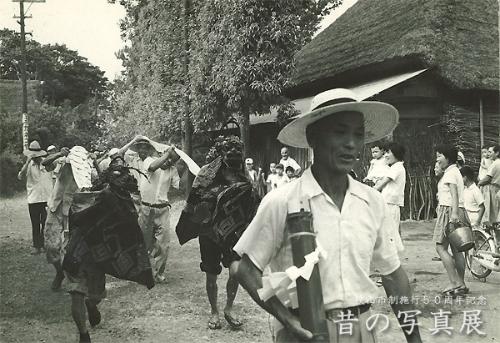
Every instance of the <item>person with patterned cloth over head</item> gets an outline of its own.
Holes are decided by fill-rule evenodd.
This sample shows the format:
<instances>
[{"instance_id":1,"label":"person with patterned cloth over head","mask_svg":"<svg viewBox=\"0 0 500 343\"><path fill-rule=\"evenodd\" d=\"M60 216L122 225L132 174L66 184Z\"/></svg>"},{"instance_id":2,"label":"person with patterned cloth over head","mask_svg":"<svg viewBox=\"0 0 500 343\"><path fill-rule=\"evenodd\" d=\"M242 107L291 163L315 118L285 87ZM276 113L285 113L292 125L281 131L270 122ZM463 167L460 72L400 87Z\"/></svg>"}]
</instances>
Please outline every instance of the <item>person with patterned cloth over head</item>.
<instances>
[{"instance_id":1,"label":"person with patterned cloth over head","mask_svg":"<svg viewBox=\"0 0 500 343\"><path fill-rule=\"evenodd\" d=\"M19 181L26 174L26 183L28 206L32 227L33 250L31 254L39 254L44 247L44 232L46 216L47 216L46 209L47 203L52 187L52 178L51 173L47 171L41 163L43 158L48 154L42 150L38 141L32 141L29 146L28 150L24 151L24 155L27 156L27 160L18 174Z\"/></svg>"},{"instance_id":2,"label":"person with patterned cloth over head","mask_svg":"<svg viewBox=\"0 0 500 343\"><path fill-rule=\"evenodd\" d=\"M240 259L232 248L250 221L254 214L260 199L255 189L245 174L242 155L243 145L239 138L235 136L225 137L219 136L207 156L208 164L202 167L194 181L184 209L177 224L176 231L180 244L184 244L190 240L198 237L201 257L200 270L206 274L206 290L211 308L211 315L208 321L208 327L213 330L222 328L219 316L217 279L222 270L221 264L227 269L233 261ZM234 277L230 276L226 284L227 297L223 316L232 328L239 328L242 324L241 320L237 319L232 312L233 303L237 293L238 283Z\"/></svg>"},{"instance_id":3,"label":"person with patterned cloth over head","mask_svg":"<svg viewBox=\"0 0 500 343\"><path fill-rule=\"evenodd\" d=\"M99 175L94 186L88 191L75 193L70 212L70 234L63 265L68 281L68 292L71 296L71 308L72 316L80 335L79 343L90 343L91 339L86 324L86 312L91 326L97 326L101 321L101 314L97 307L106 294L105 284L106 280L105 273L117 278L136 282L150 289L154 286L154 280L143 236L138 223L138 217L130 195L138 191L136 179L131 175L122 157L115 157L110 163L107 169Z\"/></svg>"},{"instance_id":4,"label":"person with patterned cloth over head","mask_svg":"<svg viewBox=\"0 0 500 343\"><path fill-rule=\"evenodd\" d=\"M88 160L88 153L83 147L75 146L70 149L63 147L60 152L49 156L42 163L47 170L57 170L56 175L56 181L48 201L48 212L45 227L45 235L46 253L48 262L53 265L56 271L56 275L51 286L52 290L56 290L60 289L64 277L64 273L62 267L62 261L65 251L69 229L69 211L74 195L80 188L91 187L91 166Z\"/></svg>"},{"instance_id":5,"label":"person with patterned cloth over head","mask_svg":"<svg viewBox=\"0 0 500 343\"><path fill-rule=\"evenodd\" d=\"M382 195L374 189L355 180L348 175L365 143L369 143L381 139L391 133L398 123L398 111L387 103L360 101L355 93L346 89L335 89L318 94L313 98L310 111L300 116L282 129L277 138L284 144L301 148L312 148L314 152L314 163L296 180L268 193L262 201L254 218L233 249L241 256L241 261L232 264L231 272L259 305L276 318L274 325L277 342L295 342L311 340L314 333L303 328L301 322L307 322L310 318L297 318L299 310L293 280L304 285L309 263L319 270L321 292L312 294L315 299L301 305L317 314L326 325L331 342L375 342L374 332L369 330L365 324L370 315L370 303L380 295L376 285L369 277L371 264L381 272L384 289L389 297L412 297L407 276L401 266L396 247L390 241L385 223L388 213ZM317 259L313 258L314 262L307 262L303 269L296 267L304 278L299 281L297 273L285 271L293 267L296 254L293 243L309 235L315 235ZM308 227L302 232L292 231L294 219L305 212L311 217L307 222ZM353 327L351 334L342 334L336 323L340 316L350 316ZM391 305L395 313L414 310L411 304L397 302ZM404 330L407 342L421 342L418 327L411 334ZM262 273L269 266L272 273L263 278ZM285 276L281 283L274 277ZM400 323L405 323L403 316L398 316ZM316 301L322 295L322 304ZM311 303L318 307L311 310Z\"/></svg>"}]
</instances>

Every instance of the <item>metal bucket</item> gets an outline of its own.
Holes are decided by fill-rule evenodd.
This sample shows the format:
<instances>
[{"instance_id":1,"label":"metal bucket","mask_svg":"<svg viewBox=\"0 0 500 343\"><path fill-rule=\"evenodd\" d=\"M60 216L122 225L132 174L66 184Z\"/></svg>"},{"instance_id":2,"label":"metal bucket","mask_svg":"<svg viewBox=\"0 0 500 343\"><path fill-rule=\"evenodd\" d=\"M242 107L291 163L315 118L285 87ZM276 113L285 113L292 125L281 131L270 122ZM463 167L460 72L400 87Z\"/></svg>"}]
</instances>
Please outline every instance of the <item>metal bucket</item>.
<instances>
[{"instance_id":1,"label":"metal bucket","mask_svg":"<svg viewBox=\"0 0 500 343\"><path fill-rule=\"evenodd\" d=\"M473 237L472 230L469 226L461 222L455 223L450 222L446 227L445 233L448 238L450 243L457 251L462 252L469 250L474 247L474 241Z\"/></svg>"}]
</instances>

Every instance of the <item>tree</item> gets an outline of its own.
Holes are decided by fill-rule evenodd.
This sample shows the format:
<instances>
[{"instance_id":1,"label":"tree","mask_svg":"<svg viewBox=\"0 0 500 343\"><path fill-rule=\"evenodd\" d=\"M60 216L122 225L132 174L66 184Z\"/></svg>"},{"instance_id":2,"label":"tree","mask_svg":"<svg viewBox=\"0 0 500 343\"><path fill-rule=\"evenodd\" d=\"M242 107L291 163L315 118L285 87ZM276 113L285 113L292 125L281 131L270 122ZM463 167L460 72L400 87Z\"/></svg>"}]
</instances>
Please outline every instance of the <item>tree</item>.
<instances>
[{"instance_id":1,"label":"tree","mask_svg":"<svg viewBox=\"0 0 500 343\"><path fill-rule=\"evenodd\" d=\"M211 118L226 117L234 114L239 118L242 138L247 157L250 151L249 138L249 117L251 113L259 114L268 112L271 106L286 103L281 96L284 90L289 84L293 66L293 57L312 37L317 30L321 17L340 4L341 0L332 1L322 0L289 1L243 0L226 1L206 0L198 15L199 29L196 39L198 43L193 46L193 67L191 68L193 111L198 119L195 123L204 124Z\"/></svg>"},{"instance_id":2,"label":"tree","mask_svg":"<svg viewBox=\"0 0 500 343\"><path fill-rule=\"evenodd\" d=\"M104 76L104 72L97 67L88 62L86 58L79 55L76 51L68 49L65 45L52 44L42 45L34 40L28 40L26 44L27 58L27 71L28 79L42 81L42 100L57 106L61 105L68 99L73 107L82 103L92 97L105 98L107 80ZM0 79L20 80L20 69L21 53L19 45L20 35L14 31L3 28L0 32Z\"/></svg>"},{"instance_id":3,"label":"tree","mask_svg":"<svg viewBox=\"0 0 500 343\"><path fill-rule=\"evenodd\" d=\"M127 19L122 22L122 33L132 44L121 52L126 70L120 92L117 96L115 122L128 125L138 119L145 125L144 131L160 137L173 137L183 134L187 135L190 123L197 132L216 128L233 116L238 116L247 155L249 150L249 116L253 113L260 114L269 111L271 106L280 105L280 113L290 112L291 108L282 96L284 88L288 85L293 68L293 55L311 39L323 15L340 4L341 0L310 0L292 1L236 0L226 1L214 0L194 1L153 0L145 1L121 0L122 4L127 8Z\"/></svg>"},{"instance_id":4,"label":"tree","mask_svg":"<svg viewBox=\"0 0 500 343\"><path fill-rule=\"evenodd\" d=\"M146 134L159 139L177 140L183 134L183 126L182 119L190 115L186 112L185 101L189 94L186 67L186 45L184 33L184 6L183 2L168 0L152 0L148 2L139 2L135 4L128 2L124 4L127 9L127 19L122 22L122 31L125 38L131 42L130 46L120 52L126 68L123 79L119 80L115 89L114 114L112 119L119 129L133 134L137 133ZM125 127L137 119L144 125L131 128Z\"/></svg>"}]
</instances>

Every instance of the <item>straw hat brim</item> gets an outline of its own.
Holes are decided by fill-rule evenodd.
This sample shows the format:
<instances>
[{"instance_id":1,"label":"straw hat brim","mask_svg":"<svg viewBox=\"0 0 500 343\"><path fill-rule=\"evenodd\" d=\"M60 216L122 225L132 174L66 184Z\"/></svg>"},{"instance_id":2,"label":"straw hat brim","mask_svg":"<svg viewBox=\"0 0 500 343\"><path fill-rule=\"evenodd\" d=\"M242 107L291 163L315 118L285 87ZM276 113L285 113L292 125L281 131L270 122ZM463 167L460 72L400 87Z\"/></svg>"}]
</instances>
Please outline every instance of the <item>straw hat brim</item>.
<instances>
[{"instance_id":1,"label":"straw hat brim","mask_svg":"<svg viewBox=\"0 0 500 343\"><path fill-rule=\"evenodd\" d=\"M47 152L44 150L32 151L34 150L24 150L23 153L26 157L33 157L31 158L39 157L43 157L47 156Z\"/></svg>"},{"instance_id":2,"label":"straw hat brim","mask_svg":"<svg viewBox=\"0 0 500 343\"><path fill-rule=\"evenodd\" d=\"M336 113L349 111L362 113L364 117L365 135L365 143L371 143L381 139L392 133L399 121L399 114L396 108L389 104L380 102L367 101L361 102L349 102L327 106L312 111L304 114L298 117L283 128L278 135L278 140L283 144L299 148L310 148L306 136L306 128L313 123L328 116Z\"/></svg>"}]
</instances>

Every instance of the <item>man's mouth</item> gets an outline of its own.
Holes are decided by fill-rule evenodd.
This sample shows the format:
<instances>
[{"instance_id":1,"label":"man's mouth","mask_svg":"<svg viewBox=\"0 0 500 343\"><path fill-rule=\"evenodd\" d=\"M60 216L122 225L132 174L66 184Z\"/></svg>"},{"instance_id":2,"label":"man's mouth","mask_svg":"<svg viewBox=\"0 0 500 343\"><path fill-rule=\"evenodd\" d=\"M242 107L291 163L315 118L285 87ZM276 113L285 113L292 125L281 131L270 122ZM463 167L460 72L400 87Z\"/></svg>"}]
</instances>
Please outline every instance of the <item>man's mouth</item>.
<instances>
[{"instance_id":1,"label":"man's mouth","mask_svg":"<svg viewBox=\"0 0 500 343\"><path fill-rule=\"evenodd\" d=\"M354 162L355 160L355 156L350 154L342 154L338 156L341 157L339 158L345 162Z\"/></svg>"}]
</instances>

